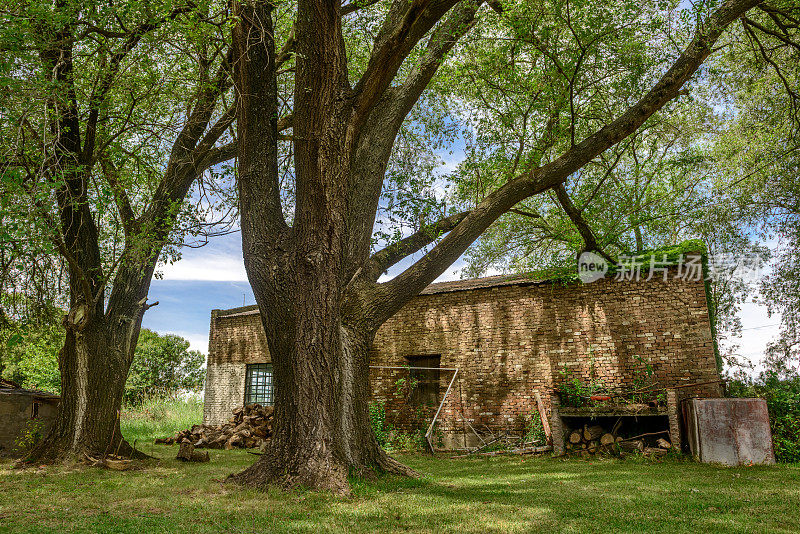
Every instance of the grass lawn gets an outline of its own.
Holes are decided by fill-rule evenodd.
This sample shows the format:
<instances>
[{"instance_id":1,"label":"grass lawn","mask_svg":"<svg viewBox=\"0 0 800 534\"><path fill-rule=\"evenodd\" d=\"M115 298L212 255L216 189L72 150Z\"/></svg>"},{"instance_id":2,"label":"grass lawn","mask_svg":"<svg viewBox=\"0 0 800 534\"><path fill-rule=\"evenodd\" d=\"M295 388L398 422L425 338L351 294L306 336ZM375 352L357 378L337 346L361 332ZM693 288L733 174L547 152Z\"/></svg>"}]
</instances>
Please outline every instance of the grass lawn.
<instances>
[{"instance_id":1,"label":"grass lawn","mask_svg":"<svg viewBox=\"0 0 800 534\"><path fill-rule=\"evenodd\" d=\"M421 481L387 477L371 482L356 479L352 498L340 499L324 494L270 490L267 494L222 483L225 476L252 463L255 457L243 451L212 451L210 464L183 464L175 460L176 447L148 445L141 448L159 458L139 470L122 473L97 469L55 467L14 470L9 462L0 463L0 531L27 532L81 531L86 532L312 532L325 531L368 532L617 532L800 532L800 466L724 468L676 460L653 463L642 460L565 460L546 458L495 457L454 460L417 455L400 455L400 459L426 475ZM150 441L146 420L127 419L125 434Z\"/></svg>"}]
</instances>

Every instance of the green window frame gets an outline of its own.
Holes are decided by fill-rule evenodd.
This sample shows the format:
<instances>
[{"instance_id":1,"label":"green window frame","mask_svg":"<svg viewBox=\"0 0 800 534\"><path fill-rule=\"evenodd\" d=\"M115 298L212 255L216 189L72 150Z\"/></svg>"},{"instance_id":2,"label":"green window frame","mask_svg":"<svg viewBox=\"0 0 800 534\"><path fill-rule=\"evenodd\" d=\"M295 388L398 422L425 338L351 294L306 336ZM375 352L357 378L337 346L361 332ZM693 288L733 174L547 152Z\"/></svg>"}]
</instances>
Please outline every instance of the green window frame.
<instances>
[{"instance_id":1,"label":"green window frame","mask_svg":"<svg viewBox=\"0 0 800 534\"><path fill-rule=\"evenodd\" d=\"M260 364L247 364L246 369L245 396L245 405L255 403L267 406L273 405L274 394L273 371L272 364L268 363Z\"/></svg>"}]
</instances>

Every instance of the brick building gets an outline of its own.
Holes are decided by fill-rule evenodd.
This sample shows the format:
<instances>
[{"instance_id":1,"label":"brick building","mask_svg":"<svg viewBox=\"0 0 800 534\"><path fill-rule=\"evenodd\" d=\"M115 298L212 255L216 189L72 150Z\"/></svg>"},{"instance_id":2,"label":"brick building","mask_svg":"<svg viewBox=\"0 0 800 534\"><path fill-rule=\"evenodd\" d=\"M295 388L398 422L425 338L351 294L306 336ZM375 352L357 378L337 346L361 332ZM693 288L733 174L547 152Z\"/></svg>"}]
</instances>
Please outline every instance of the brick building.
<instances>
[{"instance_id":1,"label":"brick building","mask_svg":"<svg viewBox=\"0 0 800 534\"><path fill-rule=\"evenodd\" d=\"M704 282L676 278L633 281L604 279L588 284L543 280L526 275L500 276L432 284L379 328L370 356L372 397L385 403L388 422L400 427L411 424L403 415L414 402L434 407L444 400L437 424L444 446L454 447L471 442L465 432L518 428L525 417L538 410L534 392L538 391L549 414L558 403L554 393L566 376L602 382L606 388L620 389L636 385L649 365L653 379L663 388L681 387L670 392L670 407L657 411L677 434L677 397L690 395L719 396L719 377ZM204 417L205 423L216 424L228 418L231 410L246 401L271 402L272 379L269 353L256 306L212 311ZM419 382L412 395L403 395L402 383L411 373ZM455 371L459 369L449 395L444 395ZM551 421L555 431L560 428L560 416ZM429 408L423 419L435 411Z\"/></svg>"}]
</instances>

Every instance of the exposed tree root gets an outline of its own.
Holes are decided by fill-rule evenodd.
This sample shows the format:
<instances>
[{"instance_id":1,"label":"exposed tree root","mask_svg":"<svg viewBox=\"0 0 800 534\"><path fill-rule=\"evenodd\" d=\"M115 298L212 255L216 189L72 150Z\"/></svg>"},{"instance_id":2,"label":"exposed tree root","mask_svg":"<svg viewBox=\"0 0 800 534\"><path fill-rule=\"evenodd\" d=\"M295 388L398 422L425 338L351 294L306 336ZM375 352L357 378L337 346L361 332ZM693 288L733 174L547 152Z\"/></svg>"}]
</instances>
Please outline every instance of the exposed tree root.
<instances>
[{"instance_id":1,"label":"exposed tree root","mask_svg":"<svg viewBox=\"0 0 800 534\"><path fill-rule=\"evenodd\" d=\"M389 474L417 478L421 476L418 472L397 461L380 448L374 465L345 466L328 458L320 460L314 458L302 459L295 457L288 457L277 452L274 447L269 447L254 464L243 471L229 476L226 481L262 490L272 486L288 490L301 488L319 491L327 491L340 496L350 496L350 487L347 477L348 473L373 480L377 474Z\"/></svg>"},{"instance_id":2,"label":"exposed tree root","mask_svg":"<svg viewBox=\"0 0 800 534\"><path fill-rule=\"evenodd\" d=\"M144 460L154 458L134 448L124 439L118 442L116 446L112 448L91 447L81 446L73 447L69 440L55 438L51 436L47 438L22 459L23 464L49 464L83 462L87 456L95 458L101 458L111 455L117 458L125 458L133 460Z\"/></svg>"}]
</instances>

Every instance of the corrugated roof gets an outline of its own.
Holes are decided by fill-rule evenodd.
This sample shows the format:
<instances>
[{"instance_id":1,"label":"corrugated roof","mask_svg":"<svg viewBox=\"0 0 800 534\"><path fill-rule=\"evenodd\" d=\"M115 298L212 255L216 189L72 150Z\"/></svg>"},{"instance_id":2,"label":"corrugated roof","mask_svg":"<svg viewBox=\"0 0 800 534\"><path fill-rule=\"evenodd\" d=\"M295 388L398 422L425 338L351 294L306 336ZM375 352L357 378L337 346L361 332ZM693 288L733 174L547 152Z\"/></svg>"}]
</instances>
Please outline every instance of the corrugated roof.
<instances>
[{"instance_id":1,"label":"corrugated roof","mask_svg":"<svg viewBox=\"0 0 800 534\"><path fill-rule=\"evenodd\" d=\"M431 284L421 291L419 295L427 295L454 292L514 285L531 285L544 283L550 280L527 272L521 274L501 275L453 281L435 283ZM225 310L218 310L218 317L228 318L259 314L257 304Z\"/></svg>"}]
</instances>

